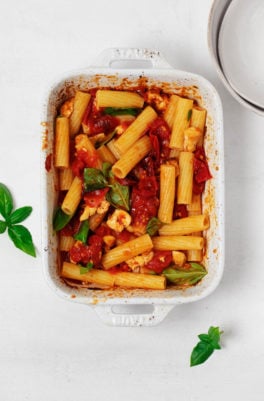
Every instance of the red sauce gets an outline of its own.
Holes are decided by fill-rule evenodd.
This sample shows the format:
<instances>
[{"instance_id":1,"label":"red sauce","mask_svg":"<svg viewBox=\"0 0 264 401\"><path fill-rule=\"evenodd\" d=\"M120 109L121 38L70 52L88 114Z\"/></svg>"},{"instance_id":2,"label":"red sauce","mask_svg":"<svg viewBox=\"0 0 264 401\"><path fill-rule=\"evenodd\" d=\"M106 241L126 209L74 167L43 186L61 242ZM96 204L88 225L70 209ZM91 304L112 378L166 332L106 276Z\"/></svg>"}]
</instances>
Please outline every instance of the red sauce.
<instances>
[{"instance_id":1,"label":"red sauce","mask_svg":"<svg viewBox=\"0 0 264 401\"><path fill-rule=\"evenodd\" d=\"M86 205L90 207L97 208L105 198L106 195L109 190L109 188L102 188L104 189L100 189L93 191L84 194L84 200Z\"/></svg>"},{"instance_id":2,"label":"red sauce","mask_svg":"<svg viewBox=\"0 0 264 401\"><path fill-rule=\"evenodd\" d=\"M47 155L47 156L45 160L45 168L48 173L51 169L52 163L52 154L51 154Z\"/></svg>"},{"instance_id":3,"label":"red sauce","mask_svg":"<svg viewBox=\"0 0 264 401\"><path fill-rule=\"evenodd\" d=\"M75 158L73 161L72 166L72 170L74 174L80 178L82 178L84 168L88 167L97 168L99 159L98 155L96 151L89 151L85 149L81 149L76 152Z\"/></svg>"},{"instance_id":4,"label":"red sauce","mask_svg":"<svg viewBox=\"0 0 264 401\"><path fill-rule=\"evenodd\" d=\"M209 168L204 149L203 147L197 147L197 149L194 154L194 166L193 187L193 192L196 194L201 194L203 191L205 187L205 183L207 180L212 178Z\"/></svg>"},{"instance_id":5,"label":"red sauce","mask_svg":"<svg viewBox=\"0 0 264 401\"><path fill-rule=\"evenodd\" d=\"M102 256L112 246L111 241L107 244L103 237L113 236L113 246L117 246L128 242L145 233L147 224L152 217L157 217L159 205L160 165L167 162L170 158L171 150L169 146L171 130L163 118L164 109L169 100L169 95L156 88L148 88L146 78L142 77L142 82L132 90L137 92L145 99L145 105L150 104L155 110L158 116L149 126L144 134L149 137L152 147L148 155L137 164L124 179L120 179L114 176L106 177L108 183L106 188L85 192L90 189L85 185L82 192L82 197L76 212L70 222L62 229L61 234L68 236L74 236L80 228L80 216L86 206L97 209L105 199L109 199L110 205L106 215L99 216L97 225L97 215L92 229L85 244L77 240L68 252L61 252L62 260L70 261L77 264L86 265L91 262L95 268L102 268ZM123 119L107 114L107 110L98 108L95 98L97 89L89 90L91 98L82 120L84 132L91 136L101 133L111 136L117 126L121 126L123 130L127 129L133 119ZM70 163L74 175L82 179L84 168L100 168L103 161L99 158L97 150L75 149L75 138L72 138L70 149ZM212 178L208 165L205 152L203 147L197 147L194 153L194 166L193 193L201 194L204 189L206 180ZM142 267L147 271L161 274L163 270L172 264L172 251L159 251L153 250L154 257ZM108 227L107 220L116 208L127 209L132 219L131 226L118 232ZM129 208L127 204L127 192L125 202L122 203L123 191L114 190L107 194L111 185L115 182L129 187ZM177 204L176 198L173 217L175 219L187 217L188 213L186 205ZM108 272L115 274L121 271L132 271L128 264L124 262L109 269ZM46 157L45 166L49 172L52 165L52 153ZM130 248L127 246L124 253L128 260L132 257ZM123 225L122 217L120 213L119 224ZM177 166L177 159L172 162ZM113 200L113 196L117 199L117 203ZM181 95L186 94L182 89Z\"/></svg>"},{"instance_id":6,"label":"red sauce","mask_svg":"<svg viewBox=\"0 0 264 401\"><path fill-rule=\"evenodd\" d=\"M119 124L119 120L115 117L108 115L101 115L101 116L93 118L89 118L86 125L87 125L90 134L93 135L98 134L103 132L103 133L107 134L113 131L115 127Z\"/></svg>"},{"instance_id":7,"label":"red sauce","mask_svg":"<svg viewBox=\"0 0 264 401\"><path fill-rule=\"evenodd\" d=\"M131 201L131 213L133 225L137 226L146 226L150 218L156 216L159 204L159 200L157 196L158 189L158 185L155 176L146 177L139 180L138 185L134 186L132 190Z\"/></svg>"},{"instance_id":8,"label":"red sauce","mask_svg":"<svg viewBox=\"0 0 264 401\"><path fill-rule=\"evenodd\" d=\"M159 274L160 272L161 274L163 270L171 264L172 260L172 252L170 251L155 251L154 254L153 258L145 265L146 268L155 272Z\"/></svg>"},{"instance_id":9,"label":"red sauce","mask_svg":"<svg viewBox=\"0 0 264 401\"><path fill-rule=\"evenodd\" d=\"M69 251L70 259L73 263L81 263L85 265L90 262L93 263L94 268L95 267L99 267L100 265L102 254L102 238L96 235L91 235L88 240L88 244L85 244L81 242L77 242Z\"/></svg>"}]
</instances>

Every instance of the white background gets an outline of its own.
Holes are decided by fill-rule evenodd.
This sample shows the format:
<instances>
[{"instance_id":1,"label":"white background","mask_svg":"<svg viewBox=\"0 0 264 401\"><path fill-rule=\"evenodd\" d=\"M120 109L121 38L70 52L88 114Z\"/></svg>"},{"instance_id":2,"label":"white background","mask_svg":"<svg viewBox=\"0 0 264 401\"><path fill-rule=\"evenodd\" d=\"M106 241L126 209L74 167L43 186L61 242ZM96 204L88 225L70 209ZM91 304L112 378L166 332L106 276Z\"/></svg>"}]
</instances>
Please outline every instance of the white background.
<instances>
[{"instance_id":1,"label":"white background","mask_svg":"<svg viewBox=\"0 0 264 401\"><path fill-rule=\"evenodd\" d=\"M38 255L36 260L14 248L6 234L0 236L0 401L104 400L119 401L123 400L242 401L263 401L264 341L264 267L263 263L264 143L264 121L260 117L245 109L230 97L218 78L208 52L207 41L207 21L212 0L113 1L57 0L50 2L42 0L0 1L0 181L6 184L13 193L17 207L31 205L35 210L25 224L32 232ZM160 50L173 67L201 74L213 83L221 97L224 108L226 181L226 259L224 276L218 289L207 298L196 303L176 307L159 326L149 328L115 328L104 325L93 310L86 306L66 302L51 291L44 279L41 260L40 173L40 139L44 96L49 85L63 72L88 66L104 48L117 47L145 47ZM203 365L189 368L189 356L199 333L206 332L211 324L223 328L222 350L218 351Z\"/></svg>"}]
</instances>

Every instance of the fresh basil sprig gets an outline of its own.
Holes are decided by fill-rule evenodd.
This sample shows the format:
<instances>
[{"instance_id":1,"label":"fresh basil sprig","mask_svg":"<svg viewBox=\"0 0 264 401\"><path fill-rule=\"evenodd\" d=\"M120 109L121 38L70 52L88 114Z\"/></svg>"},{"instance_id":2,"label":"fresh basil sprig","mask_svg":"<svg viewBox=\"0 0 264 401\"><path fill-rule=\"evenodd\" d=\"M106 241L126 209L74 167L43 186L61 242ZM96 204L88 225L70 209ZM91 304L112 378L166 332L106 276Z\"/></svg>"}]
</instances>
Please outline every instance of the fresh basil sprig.
<instances>
[{"instance_id":1,"label":"fresh basil sprig","mask_svg":"<svg viewBox=\"0 0 264 401\"><path fill-rule=\"evenodd\" d=\"M220 331L219 327L217 327L211 326L209 329L207 334L201 334L197 336L200 340L194 348L193 348L190 359L190 367L195 366L203 363L211 356L214 351L214 350L218 350L222 348L221 347L219 343L220 341L220 337L223 332L224 331Z\"/></svg>"},{"instance_id":2,"label":"fresh basil sprig","mask_svg":"<svg viewBox=\"0 0 264 401\"><path fill-rule=\"evenodd\" d=\"M0 183L0 214L3 216L4 220L0 220L0 234L4 233L7 229L9 237L17 248L30 255L36 258L36 253L31 234L27 228L22 225L18 224L25 220L32 212L32 207L28 206L22 207L17 209L13 211L14 205L12 196L8 188L2 183Z\"/></svg>"},{"instance_id":3,"label":"fresh basil sprig","mask_svg":"<svg viewBox=\"0 0 264 401\"><path fill-rule=\"evenodd\" d=\"M164 269L162 274L171 282L178 285L193 285L199 282L207 273L207 272L204 266L198 263L190 262L190 266L187 270L187 268L182 268L175 265L174 267L169 267L165 269Z\"/></svg>"}]
</instances>

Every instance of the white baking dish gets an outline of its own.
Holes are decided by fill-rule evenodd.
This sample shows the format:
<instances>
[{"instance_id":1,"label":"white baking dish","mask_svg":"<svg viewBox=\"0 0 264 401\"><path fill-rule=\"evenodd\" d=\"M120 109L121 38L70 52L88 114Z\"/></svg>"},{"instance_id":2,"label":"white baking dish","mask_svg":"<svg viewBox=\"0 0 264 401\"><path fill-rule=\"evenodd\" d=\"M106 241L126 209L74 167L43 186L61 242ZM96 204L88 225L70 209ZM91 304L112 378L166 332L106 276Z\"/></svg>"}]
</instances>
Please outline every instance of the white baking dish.
<instances>
[{"instance_id":1,"label":"white baking dish","mask_svg":"<svg viewBox=\"0 0 264 401\"><path fill-rule=\"evenodd\" d=\"M104 322L112 325L127 326L150 326L159 323L175 305L199 300L210 294L219 284L223 272L224 262L224 172L222 108L220 99L214 87L205 79L197 75L173 69L163 58L159 52L139 49L108 49L101 54L93 67L85 68L62 77L50 88L44 109L44 130L42 152L42 188L43 210L43 228L42 226L44 272L49 284L56 293L66 299L74 302L87 304L93 307ZM45 163L53 151L53 127L57 106L76 89L86 89L96 86L109 86L114 87L121 84L125 89L143 79L149 84L159 85L171 93L177 93L180 87L185 87L185 94L197 100L208 112L205 146L210 168L213 178L207 182L203 200L203 209L210 214L211 228L206 232L207 250L203 262L208 271L207 276L196 286L183 290L176 289L172 287L163 291L149 290L127 290L123 289L105 290L77 289L67 286L59 276L57 272L57 238L52 228L52 219L57 197L56 188L57 180L55 172L52 167L49 172L45 167ZM151 305L151 312L145 313L134 313L136 305ZM121 305L129 305L125 313L117 313L116 308ZM128 64L136 68L135 62L140 64L141 68L126 69ZM114 69L113 67L118 61L124 68Z\"/></svg>"}]
</instances>

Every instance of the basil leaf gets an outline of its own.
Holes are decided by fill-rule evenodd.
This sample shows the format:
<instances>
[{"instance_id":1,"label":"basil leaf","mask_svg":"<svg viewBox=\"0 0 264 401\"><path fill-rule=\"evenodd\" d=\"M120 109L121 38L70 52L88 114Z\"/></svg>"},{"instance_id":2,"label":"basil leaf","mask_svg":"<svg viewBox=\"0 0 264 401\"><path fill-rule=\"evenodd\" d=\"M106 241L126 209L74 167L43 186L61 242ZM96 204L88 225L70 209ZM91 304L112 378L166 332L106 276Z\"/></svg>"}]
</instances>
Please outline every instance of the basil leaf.
<instances>
[{"instance_id":1,"label":"basil leaf","mask_svg":"<svg viewBox=\"0 0 264 401\"><path fill-rule=\"evenodd\" d=\"M110 190L106 195L106 199L115 207L123 209L127 211L131 210L130 209L129 188L129 186L125 186L118 183L118 182L112 183L114 184L109 185L111 189Z\"/></svg>"},{"instance_id":2,"label":"basil leaf","mask_svg":"<svg viewBox=\"0 0 264 401\"><path fill-rule=\"evenodd\" d=\"M55 213L53 220L53 228L55 231L59 231L66 226L73 216L71 215L69 215L63 212L61 208L58 208Z\"/></svg>"},{"instance_id":3,"label":"basil leaf","mask_svg":"<svg viewBox=\"0 0 264 401\"><path fill-rule=\"evenodd\" d=\"M105 188L108 184L106 179L102 171L98 169L94 168L85 168L84 171L84 189L89 192L92 191L99 189Z\"/></svg>"},{"instance_id":4,"label":"basil leaf","mask_svg":"<svg viewBox=\"0 0 264 401\"><path fill-rule=\"evenodd\" d=\"M80 242L86 243L88 237L89 229L89 224L88 220L86 220L82 222L80 227L78 231L74 236L74 239L77 240L82 241Z\"/></svg>"},{"instance_id":5,"label":"basil leaf","mask_svg":"<svg viewBox=\"0 0 264 401\"><path fill-rule=\"evenodd\" d=\"M32 237L28 229L22 225L14 225L9 227L8 228L8 234L10 238L13 242L16 247L26 253L36 258L36 254L34 245L32 239Z\"/></svg>"},{"instance_id":6,"label":"basil leaf","mask_svg":"<svg viewBox=\"0 0 264 401\"><path fill-rule=\"evenodd\" d=\"M4 233L6 229L7 225L5 221L0 220L0 234Z\"/></svg>"},{"instance_id":7,"label":"basil leaf","mask_svg":"<svg viewBox=\"0 0 264 401\"><path fill-rule=\"evenodd\" d=\"M189 111L188 109L187 117L187 121L190 121L192 114L192 109L190 109Z\"/></svg>"},{"instance_id":8,"label":"basil leaf","mask_svg":"<svg viewBox=\"0 0 264 401\"><path fill-rule=\"evenodd\" d=\"M106 179L108 179L110 176L110 172L112 165L111 163L107 162L103 162L102 169L103 174Z\"/></svg>"},{"instance_id":9,"label":"basil leaf","mask_svg":"<svg viewBox=\"0 0 264 401\"><path fill-rule=\"evenodd\" d=\"M202 341L207 342L209 342L210 344L211 340L208 334L201 334L199 336L198 334L198 338Z\"/></svg>"},{"instance_id":10,"label":"basil leaf","mask_svg":"<svg viewBox=\"0 0 264 401\"><path fill-rule=\"evenodd\" d=\"M13 201L12 196L10 192L6 186L2 183L0 183L0 212L2 216L6 219L8 218L11 213L13 209Z\"/></svg>"},{"instance_id":11,"label":"basil leaf","mask_svg":"<svg viewBox=\"0 0 264 401\"><path fill-rule=\"evenodd\" d=\"M221 349L221 347L219 343L221 334L224 332L220 331L219 327L215 327L211 326L209 329L207 334L202 334L198 335L198 337L201 341L197 343L197 344L192 351L190 361L190 366L193 366L198 365L206 361L211 355L214 351L216 349Z\"/></svg>"},{"instance_id":12,"label":"basil leaf","mask_svg":"<svg viewBox=\"0 0 264 401\"><path fill-rule=\"evenodd\" d=\"M138 109L134 108L119 108L107 107L104 109L104 113L107 114L114 116L121 115L131 115L136 116L138 112Z\"/></svg>"},{"instance_id":13,"label":"basil leaf","mask_svg":"<svg viewBox=\"0 0 264 401\"><path fill-rule=\"evenodd\" d=\"M222 333L219 329L219 327L213 327L213 326L209 328L208 335L211 341L211 342L215 349L221 349L221 347L219 343L220 339L220 337Z\"/></svg>"},{"instance_id":14,"label":"basil leaf","mask_svg":"<svg viewBox=\"0 0 264 401\"><path fill-rule=\"evenodd\" d=\"M148 222L146 229L146 231L150 236L154 236L158 231L161 227L162 226L162 222L157 218L156 217L152 217Z\"/></svg>"},{"instance_id":15,"label":"basil leaf","mask_svg":"<svg viewBox=\"0 0 264 401\"><path fill-rule=\"evenodd\" d=\"M201 341L194 347L194 348L191 354L190 362L190 366L195 366L201 364L207 360L211 355L214 351L214 350L213 346L209 343Z\"/></svg>"},{"instance_id":16,"label":"basil leaf","mask_svg":"<svg viewBox=\"0 0 264 401\"><path fill-rule=\"evenodd\" d=\"M166 268L163 272L162 274L171 282L178 285L193 285L200 281L207 273L206 269L201 264L195 263L190 263L190 268L171 267Z\"/></svg>"},{"instance_id":17,"label":"basil leaf","mask_svg":"<svg viewBox=\"0 0 264 401\"><path fill-rule=\"evenodd\" d=\"M32 207L28 206L27 206L16 209L14 212L11 213L11 214L8 220L9 220L10 224L15 224L19 223L23 221L30 215L32 211Z\"/></svg>"},{"instance_id":18,"label":"basil leaf","mask_svg":"<svg viewBox=\"0 0 264 401\"><path fill-rule=\"evenodd\" d=\"M90 269L91 271L93 267L93 263L92 262L88 262L86 266L84 266L80 265L80 274L84 274L90 271Z\"/></svg>"}]
</instances>

